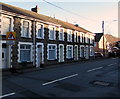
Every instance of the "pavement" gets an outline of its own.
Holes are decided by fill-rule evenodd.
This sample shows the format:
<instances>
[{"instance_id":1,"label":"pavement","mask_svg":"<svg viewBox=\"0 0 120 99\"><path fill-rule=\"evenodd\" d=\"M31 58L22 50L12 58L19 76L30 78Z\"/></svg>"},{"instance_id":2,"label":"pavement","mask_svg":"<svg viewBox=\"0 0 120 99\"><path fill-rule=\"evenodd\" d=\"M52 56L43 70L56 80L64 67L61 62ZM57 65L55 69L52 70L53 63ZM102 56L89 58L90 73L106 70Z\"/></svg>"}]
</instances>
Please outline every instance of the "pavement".
<instances>
[{"instance_id":1,"label":"pavement","mask_svg":"<svg viewBox=\"0 0 120 99\"><path fill-rule=\"evenodd\" d=\"M119 63L120 59L118 58L112 58L108 59L104 59L93 61L95 60L81 62L77 62L68 64L60 65L55 65L52 67L40 69L42 68L40 68L33 70L34 69L23 71L23 73L14 74L10 75L4 75L3 78L3 87L2 91L3 95L2 94L1 98L20 98L25 97L23 98L43 97L101 97L110 98L108 97L118 98L120 93L119 92L118 83L119 85L119 78L118 80L119 73L118 73L120 69L119 66L120 66Z\"/></svg>"}]
</instances>

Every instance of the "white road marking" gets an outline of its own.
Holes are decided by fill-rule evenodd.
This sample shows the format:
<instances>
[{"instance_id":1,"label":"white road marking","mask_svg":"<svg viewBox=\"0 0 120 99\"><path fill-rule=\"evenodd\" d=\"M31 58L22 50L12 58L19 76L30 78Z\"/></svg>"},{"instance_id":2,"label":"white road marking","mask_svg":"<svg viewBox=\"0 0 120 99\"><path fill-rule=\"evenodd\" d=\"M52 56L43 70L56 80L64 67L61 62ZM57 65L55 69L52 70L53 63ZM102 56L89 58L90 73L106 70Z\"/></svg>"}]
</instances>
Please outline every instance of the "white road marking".
<instances>
[{"instance_id":1,"label":"white road marking","mask_svg":"<svg viewBox=\"0 0 120 99\"><path fill-rule=\"evenodd\" d=\"M118 59L116 58L110 58L113 59Z\"/></svg>"},{"instance_id":2,"label":"white road marking","mask_svg":"<svg viewBox=\"0 0 120 99\"><path fill-rule=\"evenodd\" d=\"M111 66L116 64L118 63L113 63L115 64L110 64L106 66Z\"/></svg>"},{"instance_id":3,"label":"white road marking","mask_svg":"<svg viewBox=\"0 0 120 99\"><path fill-rule=\"evenodd\" d=\"M16 94L14 93L11 93L7 94L0 96L0 98L6 97L9 96Z\"/></svg>"},{"instance_id":4,"label":"white road marking","mask_svg":"<svg viewBox=\"0 0 120 99\"><path fill-rule=\"evenodd\" d=\"M97 68L91 69L86 72L91 72L102 68L104 67L99 67Z\"/></svg>"},{"instance_id":5,"label":"white road marking","mask_svg":"<svg viewBox=\"0 0 120 99\"><path fill-rule=\"evenodd\" d=\"M54 83L59 81L64 80L68 78L70 78L78 75L79 74L74 74L69 76L68 76L58 79L45 83L42 84L43 86Z\"/></svg>"}]
</instances>

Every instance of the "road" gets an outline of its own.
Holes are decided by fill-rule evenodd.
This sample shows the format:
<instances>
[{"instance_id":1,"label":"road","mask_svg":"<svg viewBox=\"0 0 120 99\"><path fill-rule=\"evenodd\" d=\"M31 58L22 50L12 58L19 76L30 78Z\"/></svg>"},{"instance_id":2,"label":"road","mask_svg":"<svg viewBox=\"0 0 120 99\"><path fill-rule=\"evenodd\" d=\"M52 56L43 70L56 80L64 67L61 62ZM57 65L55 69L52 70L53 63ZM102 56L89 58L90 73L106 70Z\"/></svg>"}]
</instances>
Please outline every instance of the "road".
<instances>
[{"instance_id":1,"label":"road","mask_svg":"<svg viewBox=\"0 0 120 99\"><path fill-rule=\"evenodd\" d=\"M2 96L0 96L1 98L6 99L12 97L24 97L28 98L37 97L117 97L119 96L118 81L119 83L118 76L118 71L120 71L119 64L120 59L118 58L113 58L109 59L105 59L80 62L72 63L68 64L64 64L57 66L52 67L50 68L40 69L35 71L27 72L22 74L18 74L3 76L3 83Z\"/></svg>"}]
</instances>

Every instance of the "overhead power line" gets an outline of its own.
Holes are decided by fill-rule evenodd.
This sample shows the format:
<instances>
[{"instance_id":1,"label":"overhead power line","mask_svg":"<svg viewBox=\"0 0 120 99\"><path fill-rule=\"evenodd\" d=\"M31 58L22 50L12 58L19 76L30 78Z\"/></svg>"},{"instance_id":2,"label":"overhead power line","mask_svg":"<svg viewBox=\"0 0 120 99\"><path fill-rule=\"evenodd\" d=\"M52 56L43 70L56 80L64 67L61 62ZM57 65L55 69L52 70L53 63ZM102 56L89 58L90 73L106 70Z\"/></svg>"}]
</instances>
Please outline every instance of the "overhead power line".
<instances>
[{"instance_id":1,"label":"overhead power line","mask_svg":"<svg viewBox=\"0 0 120 99\"><path fill-rule=\"evenodd\" d=\"M45 0L42 0L45 2L49 4L62 10L69 13L80 17L91 21L95 21L98 22L98 20L94 20L87 17L82 16L76 13L63 8L59 6Z\"/></svg>"}]
</instances>

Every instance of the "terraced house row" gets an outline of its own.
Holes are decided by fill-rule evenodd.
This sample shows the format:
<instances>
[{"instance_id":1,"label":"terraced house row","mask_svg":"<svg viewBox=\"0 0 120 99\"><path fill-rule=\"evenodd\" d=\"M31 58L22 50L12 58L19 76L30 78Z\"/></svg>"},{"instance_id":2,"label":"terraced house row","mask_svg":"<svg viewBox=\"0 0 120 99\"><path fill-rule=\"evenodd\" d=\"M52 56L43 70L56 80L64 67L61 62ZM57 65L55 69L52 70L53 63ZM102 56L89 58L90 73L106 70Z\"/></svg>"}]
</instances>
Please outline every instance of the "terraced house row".
<instances>
[{"instance_id":1,"label":"terraced house row","mask_svg":"<svg viewBox=\"0 0 120 99\"><path fill-rule=\"evenodd\" d=\"M0 3L0 13L1 11L0 20L0 32L2 36L2 38L0 41L0 68L5 69L13 67L17 68L21 68L23 64L23 62L26 63L26 67L34 67L32 66L38 67L45 66L49 66L52 64L68 63L69 62L80 61L83 59L89 59L94 57L94 33L91 32L77 25L74 25L54 18L39 14L38 11L38 7L32 8L32 11L30 11L10 5L2 3ZM13 45L7 44L8 40L6 40L6 33L9 32L14 32L16 33L15 44Z\"/></svg>"}]
</instances>

